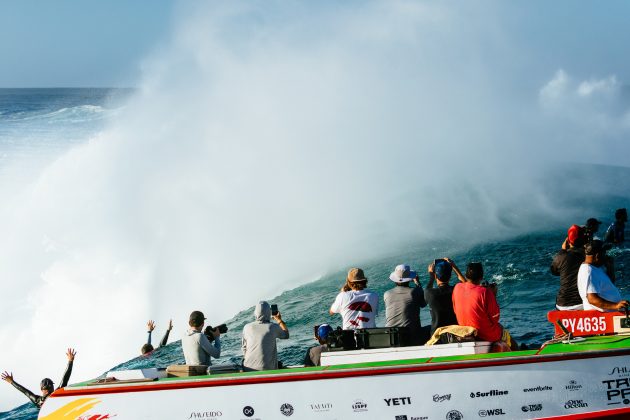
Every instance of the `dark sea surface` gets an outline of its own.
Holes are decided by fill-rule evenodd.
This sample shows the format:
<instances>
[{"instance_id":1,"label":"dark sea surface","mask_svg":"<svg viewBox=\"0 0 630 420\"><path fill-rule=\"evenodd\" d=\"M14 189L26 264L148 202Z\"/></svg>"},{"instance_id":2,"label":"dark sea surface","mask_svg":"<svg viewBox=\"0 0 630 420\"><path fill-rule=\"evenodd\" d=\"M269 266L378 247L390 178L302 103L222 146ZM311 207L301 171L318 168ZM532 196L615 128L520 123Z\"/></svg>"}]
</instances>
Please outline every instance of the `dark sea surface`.
<instances>
[{"instance_id":1,"label":"dark sea surface","mask_svg":"<svg viewBox=\"0 0 630 420\"><path fill-rule=\"evenodd\" d=\"M546 319L547 312L553 310L559 280L548 272L552 258L559 248L571 223L582 224L591 216L604 221L601 234L612 220L614 209L627 206L627 186L623 185L618 194L605 194L583 198L590 213L561 225L533 226L529 233L495 242L484 242L482 238L476 245L463 248L453 240L427 244L411 244L405 252L366 262L363 266L369 279L369 286L381 296L381 310L377 319L377 325L384 325L383 293L393 285L388 276L397 264L407 263L420 272L422 285L427 283L426 267L433 259L449 256L462 268L470 261L483 261L487 280L499 283L498 298L501 309L501 321L518 341L533 346L541 344L553 336L553 329ZM23 154L32 155L41 152L50 155L51 148L60 152L97 134L105 125L109 116L121 111L121 103L131 91L104 89L0 89L0 177L3 164ZM324 322L341 325L340 318L328 315L328 309L344 280L347 267L339 267L339 271L325 276L317 281L291 289L272 299L277 304L290 330L291 338L278 342L280 360L286 365L302 364L305 349L315 343L311 333L313 325ZM208 320L208 324L228 323L229 331L222 336L223 349L220 363L240 363L240 332L245 324L253 320L253 308L249 306L229 319ZM184 362L180 342L174 340L148 357L137 357L112 366L112 370L158 367ZM630 296L630 287L627 269L630 263L630 248L620 247L608 252L615 258L617 283L624 297ZM0 413L2 419L35 419L38 412L28 403L8 412ZM597 171L601 183L613 179L628 179L628 169L603 167ZM430 324L429 310L425 307L421 312L422 325ZM158 342L164 332L162 324L154 331L154 343ZM1 384L0 392L17 392L6 384ZM575 205L576 197L562 198L570 205ZM142 334L138 339L138 348L145 338Z\"/></svg>"}]
</instances>

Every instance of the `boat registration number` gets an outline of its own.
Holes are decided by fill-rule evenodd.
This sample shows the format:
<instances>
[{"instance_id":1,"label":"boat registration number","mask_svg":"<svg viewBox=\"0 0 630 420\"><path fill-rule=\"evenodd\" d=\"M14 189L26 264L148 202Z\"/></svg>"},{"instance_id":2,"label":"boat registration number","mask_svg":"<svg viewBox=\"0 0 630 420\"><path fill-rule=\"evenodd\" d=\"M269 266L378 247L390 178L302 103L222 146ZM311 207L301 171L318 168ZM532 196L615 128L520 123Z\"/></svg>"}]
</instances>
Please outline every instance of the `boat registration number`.
<instances>
[{"instance_id":1,"label":"boat registration number","mask_svg":"<svg viewBox=\"0 0 630 420\"><path fill-rule=\"evenodd\" d=\"M574 333L603 333L607 332L608 326L606 321L606 317L602 316L597 317L590 317L570 318L566 318L561 320L562 324L570 331Z\"/></svg>"}]
</instances>

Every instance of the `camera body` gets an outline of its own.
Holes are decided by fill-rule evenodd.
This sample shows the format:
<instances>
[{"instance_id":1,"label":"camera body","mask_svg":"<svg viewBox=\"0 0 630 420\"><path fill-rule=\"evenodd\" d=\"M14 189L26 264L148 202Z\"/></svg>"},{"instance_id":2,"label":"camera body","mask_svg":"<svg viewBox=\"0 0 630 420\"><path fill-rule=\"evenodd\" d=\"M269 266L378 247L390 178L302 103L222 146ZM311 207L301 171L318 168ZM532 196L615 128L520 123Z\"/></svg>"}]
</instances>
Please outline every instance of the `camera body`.
<instances>
[{"instance_id":1,"label":"camera body","mask_svg":"<svg viewBox=\"0 0 630 420\"><path fill-rule=\"evenodd\" d=\"M215 328L209 325L207 326L206 326L203 333L205 334L210 341L214 341L214 336L213 332ZM221 324L216 327L219 331L221 334L225 334L228 330L228 328L226 324Z\"/></svg>"}]
</instances>

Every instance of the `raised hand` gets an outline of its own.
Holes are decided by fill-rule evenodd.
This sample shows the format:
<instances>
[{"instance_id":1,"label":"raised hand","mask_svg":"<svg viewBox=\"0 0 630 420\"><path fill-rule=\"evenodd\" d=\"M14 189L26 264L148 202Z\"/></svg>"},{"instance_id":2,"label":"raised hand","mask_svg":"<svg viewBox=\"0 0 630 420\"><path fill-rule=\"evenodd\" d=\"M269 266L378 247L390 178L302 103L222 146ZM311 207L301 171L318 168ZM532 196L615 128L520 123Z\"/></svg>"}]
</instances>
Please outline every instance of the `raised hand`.
<instances>
[{"instance_id":1,"label":"raised hand","mask_svg":"<svg viewBox=\"0 0 630 420\"><path fill-rule=\"evenodd\" d=\"M68 361L73 361L75 357L76 353L75 349L69 348L68 347L66 355L68 359Z\"/></svg>"},{"instance_id":2,"label":"raised hand","mask_svg":"<svg viewBox=\"0 0 630 420\"><path fill-rule=\"evenodd\" d=\"M173 326L172 321L172 319L169 320L168 328L167 328L169 331L172 330Z\"/></svg>"},{"instance_id":3,"label":"raised hand","mask_svg":"<svg viewBox=\"0 0 630 420\"><path fill-rule=\"evenodd\" d=\"M154 330L155 326L155 322L153 320L149 320L147 323L147 327L148 331L152 332Z\"/></svg>"},{"instance_id":4,"label":"raised hand","mask_svg":"<svg viewBox=\"0 0 630 420\"><path fill-rule=\"evenodd\" d=\"M11 384L14 380L13 378L13 374L6 371L0 375L1 379Z\"/></svg>"}]
</instances>

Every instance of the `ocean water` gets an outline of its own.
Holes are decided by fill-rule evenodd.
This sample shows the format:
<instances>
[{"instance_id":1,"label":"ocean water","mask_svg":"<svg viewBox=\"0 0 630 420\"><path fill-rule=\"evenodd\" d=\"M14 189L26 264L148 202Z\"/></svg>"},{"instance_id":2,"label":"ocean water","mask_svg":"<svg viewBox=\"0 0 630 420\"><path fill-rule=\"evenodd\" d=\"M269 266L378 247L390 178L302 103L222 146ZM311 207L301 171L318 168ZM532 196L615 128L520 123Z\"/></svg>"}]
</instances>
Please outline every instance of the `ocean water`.
<instances>
[{"instance_id":1,"label":"ocean water","mask_svg":"<svg viewBox=\"0 0 630 420\"><path fill-rule=\"evenodd\" d=\"M546 313L553 308L559 279L549 274L549 264L564 238L567 227L572 223L583 224L588 217L596 217L604 221L603 229L611 222L614 209L627 206L628 186L622 185L613 193L603 193L582 197L555 195L569 208L582 206L589 211L579 219L558 223L548 222L532 225L529 232L497 241L486 242L482 237L475 245L463 246L454 238L447 238L435 243L411 243L405 250L365 261L362 265L369 279L369 287L381 295L381 310L377 318L377 325L384 325L383 294L392 284L387 277L397 264L407 263L420 272L423 285L427 282L426 267L433 259L446 256L453 258L460 267L473 260L483 262L487 279L499 283L498 300L501 307L501 321L518 341L537 346L552 336L553 328L546 320ZM109 119L124 110L124 99L133 92L126 90L98 89L0 89L0 178L6 166L25 157L30 161L48 159L90 139L106 126ZM301 364L306 348L314 344L312 326L326 321L334 326L340 325L340 318L328 315L328 309L344 280L348 267L339 267L309 284L288 288L270 301L277 304L290 330L291 339L278 341L279 357L285 365ZM240 331L245 324L253 320L253 307L243 307L241 311L226 319L208 319L209 324L227 323L229 330L222 338L223 348L220 363L239 363L241 359L240 344ZM111 368L115 370L165 366L183 362L180 342L176 339L183 332L174 330L168 345L155 351L150 357L132 357ZM626 168L599 167L590 169L588 177L582 170L569 175L577 182L594 182L609 183L616 179L627 179L629 172ZM624 296L630 296L627 268L630 263L630 248L620 247L609 252L616 260L617 284ZM0 419L34 419L38 413L27 403L8 412L0 413ZM429 309L423 309L420 314L423 326L430 322ZM143 329L139 328L137 340L138 352L146 337ZM164 331L163 323L154 331L154 343L159 341ZM7 385L0 384L0 392L17 392ZM550 181L557 179L557 174L549 174ZM19 377L19 366L15 366L14 373ZM558 171L570 172L569 168L559 168ZM139 325L145 320L135 320ZM32 387L37 384L23 384Z\"/></svg>"}]
</instances>

